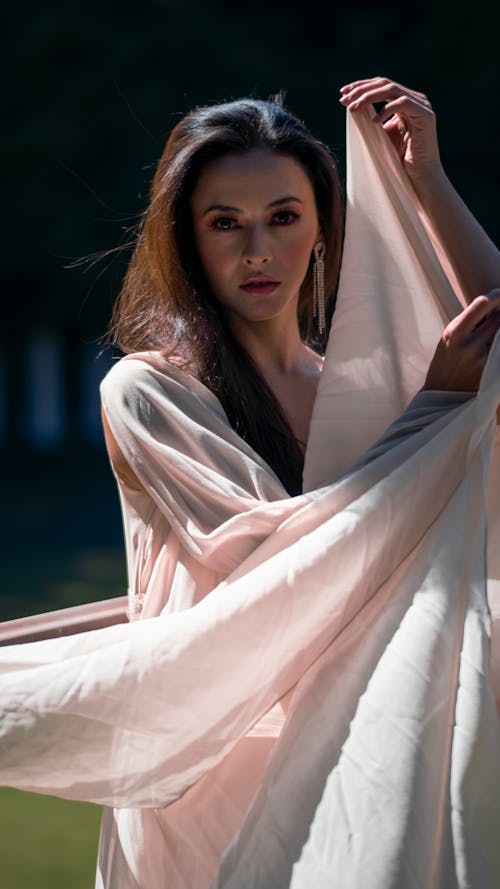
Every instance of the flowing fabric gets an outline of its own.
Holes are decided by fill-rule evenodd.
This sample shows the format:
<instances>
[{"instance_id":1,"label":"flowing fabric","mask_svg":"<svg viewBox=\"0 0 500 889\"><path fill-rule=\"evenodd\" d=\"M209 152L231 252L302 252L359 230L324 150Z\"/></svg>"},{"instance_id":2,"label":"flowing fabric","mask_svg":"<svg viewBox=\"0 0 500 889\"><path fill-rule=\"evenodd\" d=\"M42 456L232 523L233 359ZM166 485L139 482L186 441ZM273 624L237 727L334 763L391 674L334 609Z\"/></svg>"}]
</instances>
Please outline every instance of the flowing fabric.
<instances>
[{"instance_id":1,"label":"flowing fabric","mask_svg":"<svg viewBox=\"0 0 500 889\"><path fill-rule=\"evenodd\" d=\"M232 431L219 401L198 382L154 352L127 356L112 369L102 385L103 404L111 429L144 490L119 482L127 547L131 623L66 638L10 647L0 652L0 781L14 787L105 804L96 887L111 889L319 889L323 887L386 889L493 888L499 886L500 728L493 693L491 619L498 587L498 510L488 478L499 481L495 412L500 399L500 338L493 345L477 397L427 392L416 396L444 323L460 309L441 248L382 132L363 114L349 115L347 236L338 301L308 442L302 496L290 498L266 463Z\"/></svg>"}]
</instances>

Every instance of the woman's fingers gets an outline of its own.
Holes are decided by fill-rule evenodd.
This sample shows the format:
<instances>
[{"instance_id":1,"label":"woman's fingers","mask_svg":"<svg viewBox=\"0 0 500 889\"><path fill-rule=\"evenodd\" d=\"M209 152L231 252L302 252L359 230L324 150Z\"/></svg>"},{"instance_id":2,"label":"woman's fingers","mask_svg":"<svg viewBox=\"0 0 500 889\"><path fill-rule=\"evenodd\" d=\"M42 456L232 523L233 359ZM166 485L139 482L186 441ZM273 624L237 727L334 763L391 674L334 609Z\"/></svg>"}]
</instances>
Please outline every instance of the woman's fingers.
<instances>
[{"instance_id":1,"label":"woman's fingers","mask_svg":"<svg viewBox=\"0 0 500 889\"><path fill-rule=\"evenodd\" d=\"M447 325L430 365L424 388L454 391L460 390L473 392L477 390L492 343L500 327L500 289L496 289L485 295L477 297L470 305Z\"/></svg>"},{"instance_id":2,"label":"woman's fingers","mask_svg":"<svg viewBox=\"0 0 500 889\"><path fill-rule=\"evenodd\" d=\"M497 288L485 295L480 295L475 299L458 315L454 318L446 328L444 333L443 338L448 339L453 335L464 336L472 332L485 320L489 313L500 307L500 288Z\"/></svg>"},{"instance_id":3,"label":"woman's fingers","mask_svg":"<svg viewBox=\"0 0 500 889\"><path fill-rule=\"evenodd\" d=\"M385 104L383 108L377 113L373 119L375 123L383 123L396 114L400 115L411 120L413 117L416 121L424 116L430 119L435 116L430 103L424 104L412 97L405 94L398 96Z\"/></svg>"},{"instance_id":4,"label":"woman's fingers","mask_svg":"<svg viewBox=\"0 0 500 889\"><path fill-rule=\"evenodd\" d=\"M371 83L375 80L380 80L383 78L370 78L358 80L351 83L347 84L340 88L340 93L344 93L352 91L355 87L369 83Z\"/></svg>"},{"instance_id":5,"label":"woman's fingers","mask_svg":"<svg viewBox=\"0 0 500 889\"><path fill-rule=\"evenodd\" d=\"M430 102L424 94L407 88L400 84L385 78L379 78L357 81L342 88L340 102L348 106L351 111L366 105L381 102L388 102L403 96L423 108L431 109Z\"/></svg>"},{"instance_id":6,"label":"woman's fingers","mask_svg":"<svg viewBox=\"0 0 500 889\"><path fill-rule=\"evenodd\" d=\"M356 90L363 90L368 87L371 88L381 88L389 86L395 86L400 89L405 90L428 101L426 96L422 93L409 89L387 77L378 76L370 78L360 79L347 84L340 88L340 92L343 94L350 93Z\"/></svg>"},{"instance_id":7,"label":"woman's fingers","mask_svg":"<svg viewBox=\"0 0 500 889\"><path fill-rule=\"evenodd\" d=\"M384 105L372 119L375 124L382 125L397 152L404 167L411 178L422 180L433 173L440 164L439 149L437 140L435 116L430 102L425 94L408 88L383 76L355 81L342 87L340 102L350 111L356 111L369 105L380 103Z\"/></svg>"},{"instance_id":8,"label":"woman's fingers","mask_svg":"<svg viewBox=\"0 0 500 889\"><path fill-rule=\"evenodd\" d=\"M469 335L469 345L474 349L476 354L483 359L487 358L493 342L500 327L500 311L495 309L479 323Z\"/></svg>"}]
</instances>

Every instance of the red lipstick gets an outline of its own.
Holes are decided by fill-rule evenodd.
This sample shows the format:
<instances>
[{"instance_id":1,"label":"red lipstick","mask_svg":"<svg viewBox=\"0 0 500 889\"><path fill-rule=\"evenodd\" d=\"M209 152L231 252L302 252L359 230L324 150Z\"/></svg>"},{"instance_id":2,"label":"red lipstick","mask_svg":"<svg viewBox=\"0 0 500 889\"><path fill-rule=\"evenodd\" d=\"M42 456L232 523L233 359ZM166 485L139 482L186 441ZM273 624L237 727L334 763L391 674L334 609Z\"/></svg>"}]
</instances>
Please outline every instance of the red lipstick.
<instances>
[{"instance_id":1,"label":"red lipstick","mask_svg":"<svg viewBox=\"0 0 500 889\"><path fill-rule=\"evenodd\" d=\"M280 284L280 282L267 276L258 275L247 278L240 286L240 289L244 290L246 293L257 294L271 294Z\"/></svg>"}]
</instances>

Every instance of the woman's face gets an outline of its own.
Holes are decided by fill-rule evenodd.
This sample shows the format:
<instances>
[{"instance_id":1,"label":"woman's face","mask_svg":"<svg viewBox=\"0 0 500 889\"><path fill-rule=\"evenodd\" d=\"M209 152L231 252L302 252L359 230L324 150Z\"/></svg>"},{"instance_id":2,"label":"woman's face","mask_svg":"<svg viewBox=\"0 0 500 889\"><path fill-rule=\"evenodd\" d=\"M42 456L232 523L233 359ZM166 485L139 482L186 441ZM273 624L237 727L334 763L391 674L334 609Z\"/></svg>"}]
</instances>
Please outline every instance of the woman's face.
<instances>
[{"instance_id":1,"label":"woman's face","mask_svg":"<svg viewBox=\"0 0 500 889\"><path fill-rule=\"evenodd\" d=\"M321 235L312 185L302 166L292 157L280 155L267 148L257 148L240 155L227 155L208 163L203 169L191 199L195 241L206 276L215 295L225 308L230 321L261 322L285 313L296 318L299 291L305 277L314 245L321 239Z\"/></svg>"}]
</instances>

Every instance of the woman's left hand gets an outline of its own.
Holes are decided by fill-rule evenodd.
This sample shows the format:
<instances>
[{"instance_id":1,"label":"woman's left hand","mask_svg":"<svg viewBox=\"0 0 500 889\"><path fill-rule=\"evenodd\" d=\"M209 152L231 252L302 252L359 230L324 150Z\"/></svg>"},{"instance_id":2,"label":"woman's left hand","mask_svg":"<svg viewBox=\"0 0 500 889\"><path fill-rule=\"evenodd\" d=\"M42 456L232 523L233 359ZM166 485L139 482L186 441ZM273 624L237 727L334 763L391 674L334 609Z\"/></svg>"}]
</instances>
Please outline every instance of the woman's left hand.
<instances>
[{"instance_id":1,"label":"woman's left hand","mask_svg":"<svg viewBox=\"0 0 500 889\"><path fill-rule=\"evenodd\" d=\"M488 293L477 297L458 315L447 325L430 364L423 389L474 392L478 389L483 371L486 364L491 346L500 327L500 288L496 288Z\"/></svg>"},{"instance_id":2,"label":"woman's left hand","mask_svg":"<svg viewBox=\"0 0 500 889\"><path fill-rule=\"evenodd\" d=\"M411 178L417 179L435 172L440 166L440 160L436 129L436 118L430 102L424 94L414 91L386 78L378 77L369 79L355 81L341 88L340 102L351 112L375 103L385 103L384 107L374 116L374 122L382 125L396 149L406 171Z\"/></svg>"}]
</instances>

